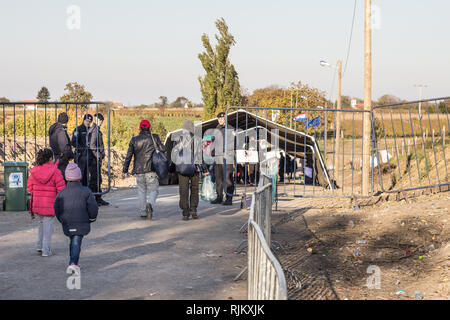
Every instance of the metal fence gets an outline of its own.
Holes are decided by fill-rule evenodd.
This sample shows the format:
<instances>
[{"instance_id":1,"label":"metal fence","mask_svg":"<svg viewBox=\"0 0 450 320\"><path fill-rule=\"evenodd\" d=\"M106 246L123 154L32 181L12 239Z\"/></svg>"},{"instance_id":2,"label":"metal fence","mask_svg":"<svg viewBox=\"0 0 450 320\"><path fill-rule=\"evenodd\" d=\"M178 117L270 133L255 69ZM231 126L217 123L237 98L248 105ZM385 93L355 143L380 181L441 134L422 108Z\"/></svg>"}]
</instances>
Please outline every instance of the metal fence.
<instances>
[{"instance_id":1,"label":"metal fence","mask_svg":"<svg viewBox=\"0 0 450 320\"><path fill-rule=\"evenodd\" d=\"M280 197L337 197L350 198L357 194L362 194L362 161L363 155L373 156L375 143L370 150L364 150L363 144L364 136L363 132L365 111L361 110L274 108L250 107L229 107L226 113L226 135L230 130L235 132L236 157L234 159L234 177L235 189L234 196L247 196L249 189L257 190L259 175L266 174L278 182L274 184L276 205ZM374 165L375 160L372 156L370 187L370 195L380 190ZM252 153L257 155L257 163L250 159ZM238 154L249 154L248 160ZM224 168L226 176L226 166Z\"/></svg>"},{"instance_id":2,"label":"metal fence","mask_svg":"<svg viewBox=\"0 0 450 320\"><path fill-rule=\"evenodd\" d=\"M49 147L49 129L51 125L57 122L58 116L61 112L66 112L69 117L69 121L67 131L70 139L76 130L83 122L83 117L89 113L92 115L99 112L103 114L107 125L107 141L105 145L105 151L107 159L106 167L104 170L107 176L107 188L94 193L95 195L109 193L111 185L111 177L110 127L110 106L104 102L42 102L0 102L0 132L3 136L3 140L0 146L0 164L9 161L24 161L29 163L29 169L34 163L36 154L39 149ZM87 164L92 163L92 156L90 152L83 152L76 139L73 146L75 157L74 162L85 160ZM97 160L96 166L93 171L99 185L101 180L102 168ZM91 183L91 174L87 174L87 185ZM4 190L1 190L0 196L4 196Z\"/></svg>"},{"instance_id":3,"label":"metal fence","mask_svg":"<svg viewBox=\"0 0 450 320\"><path fill-rule=\"evenodd\" d=\"M228 161L234 164L233 174L235 189L233 196L241 196L243 203L249 194L257 188L260 174L266 174L274 181L276 209L281 197L353 198L362 196L363 175L362 160L364 156L370 158L369 197L384 192L400 192L431 188L448 189L449 183L448 170L450 125L448 109L450 98L432 99L373 107L370 111L350 109L314 109L243 107L229 107L226 112L226 135L234 132L235 157ZM364 116L370 113L372 132L370 150L364 150ZM225 148L232 143L225 139ZM224 178L228 167L224 166Z\"/></svg>"},{"instance_id":4,"label":"metal fence","mask_svg":"<svg viewBox=\"0 0 450 320\"><path fill-rule=\"evenodd\" d=\"M271 200L271 184L267 184L253 193L248 224L248 300L287 300L287 289L285 277L281 266L279 262L271 251L270 246L270 216L272 211ZM260 227L258 221L264 223L265 227ZM267 224L267 218L269 218L269 224Z\"/></svg>"},{"instance_id":5,"label":"metal fence","mask_svg":"<svg viewBox=\"0 0 450 320\"><path fill-rule=\"evenodd\" d=\"M447 190L450 184L447 161L450 157L450 149L448 145L450 136L449 131L450 124L449 117L449 108L450 98L441 98L373 107L373 130L376 137L376 156L378 167L379 180L383 192L399 192L433 188Z\"/></svg>"}]
</instances>

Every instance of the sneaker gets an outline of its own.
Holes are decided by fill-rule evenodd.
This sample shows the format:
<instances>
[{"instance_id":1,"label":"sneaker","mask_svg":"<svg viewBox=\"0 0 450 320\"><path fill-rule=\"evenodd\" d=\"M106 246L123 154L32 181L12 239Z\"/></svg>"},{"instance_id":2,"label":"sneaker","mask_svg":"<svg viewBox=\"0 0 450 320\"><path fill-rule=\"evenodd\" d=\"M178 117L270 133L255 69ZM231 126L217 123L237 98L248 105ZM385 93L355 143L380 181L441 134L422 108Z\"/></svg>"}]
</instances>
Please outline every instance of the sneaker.
<instances>
[{"instance_id":1,"label":"sneaker","mask_svg":"<svg viewBox=\"0 0 450 320\"><path fill-rule=\"evenodd\" d=\"M209 203L214 204L221 204L223 200L221 199L223 198L217 198Z\"/></svg>"},{"instance_id":2,"label":"sneaker","mask_svg":"<svg viewBox=\"0 0 450 320\"><path fill-rule=\"evenodd\" d=\"M70 264L66 270L66 273L71 275L74 274L80 275L80 267L79 265L75 265L73 262L71 265Z\"/></svg>"},{"instance_id":3,"label":"sneaker","mask_svg":"<svg viewBox=\"0 0 450 320\"><path fill-rule=\"evenodd\" d=\"M51 251L46 253L42 252L42 257L48 257L53 255Z\"/></svg>"},{"instance_id":4,"label":"sneaker","mask_svg":"<svg viewBox=\"0 0 450 320\"><path fill-rule=\"evenodd\" d=\"M153 210L151 204L149 203L147 203L146 208L146 217L151 220L152 218L152 214Z\"/></svg>"}]
</instances>

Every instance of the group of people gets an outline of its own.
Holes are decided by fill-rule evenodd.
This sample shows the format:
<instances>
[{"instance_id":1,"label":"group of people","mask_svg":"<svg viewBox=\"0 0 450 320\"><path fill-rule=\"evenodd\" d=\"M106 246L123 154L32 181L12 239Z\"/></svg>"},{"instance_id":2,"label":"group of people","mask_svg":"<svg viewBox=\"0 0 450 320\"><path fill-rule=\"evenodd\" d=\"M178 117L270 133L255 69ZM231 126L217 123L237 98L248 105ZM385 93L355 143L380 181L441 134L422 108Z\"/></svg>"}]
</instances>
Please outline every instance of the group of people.
<instances>
[{"instance_id":1,"label":"group of people","mask_svg":"<svg viewBox=\"0 0 450 320\"><path fill-rule=\"evenodd\" d=\"M69 120L68 114L64 112L58 115L58 121L49 128L49 138L50 146L55 158L58 162L58 168L65 179L65 170L70 161L74 161L78 166L82 173L82 177L81 182L83 186L87 186L92 192L96 193L95 197L98 205L109 205L109 203L103 200L101 194L102 175L101 174L102 162L105 157L105 151L101 127L104 121L104 117L101 113L97 113L93 116L87 113L83 117L83 122L75 128L72 135L72 139L70 139L67 130L67 124Z\"/></svg>"},{"instance_id":2,"label":"group of people","mask_svg":"<svg viewBox=\"0 0 450 320\"><path fill-rule=\"evenodd\" d=\"M94 115L86 114L83 118L83 123L75 129L70 140L67 131L68 115L62 112L58 117L58 122L51 126L49 132L51 149L45 148L37 152L35 165L30 172L27 186L31 196L30 214L38 216L38 238L35 249L44 257L52 256L51 242L55 218L62 224L64 234L70 238L68 274L80 273L79 259L82 239L90 232L90 224L96 220L100 206L109 204L101 198L101 167L105 152L100 128L104 119L100 112ZM123 179L128 176L129 167L133 158L132 174L135 174L138 190L140 217L151 219L158 194L159 180L152 161L155 152L166 152L166 148L157 134L150 133L151 123L143 119L140 123L140 133L131 139L123 167ZM211 173L202 159L194 162L194 155L202 152L202 143L194 134L194 124L188 119L183 126L183 132L172 151L172 160L176 166L179 178L180 205L183 220L198 219L197 208L199 203L199 185L201 175L207 176ZM212 155L217 197L210 203L215 204L231 205L234 191L233 176L233 164L226 164L225 140L222 149L220 147ZM224 136L225 126L224 112L218 114L219 123L216 129ZM183 152L189 153L188 158L193 161L179 161L178 157L187 158ZM226 176L224 180L224 165L226 165ZM235 129L229 126L230 133Z\"/></svg>"},{"instance_id":3,"label":"group of people","mask_svg":"<svg viewBox=\"0 0 450 320\"><path fill-rule=\"evenodd\" d=\"M53 234L55 218L62 224L64 234L70 238L69 253L69 265L66 273L80 273L79 259L82 239L90 232L90 224L96 220L99 206L110 204L101 198L101 168L105 153L101 129L104 119L102 113L97 113L93 116L89 114L84 115L82 124L76 127L70 140L67 130L67 124L70 120L66 112L59 114L57 122L49 128L49 144L51 149L45 147L37 152L35 165L30 172L27 184L28 190L31 196L30 212L33 218L37 215L38 223L38 239L36 243L36 250L44 257L52 256L51 239Z\"/></svg>"},{"instance_id":4,"label":"group of people","mask_svg":"<svg viewBox=\"0 0 450 320\"><path fill-rule=\"evenodd\" d=\"M202 143L194 133L194 125L191 120L186 120L183 125L182 130L171 153L171 160L175 165L178 176L179 192L180 199L179 203L183 220L198 219L197 209L199 202L199 186L201 175L207 176L211 173L202 156ZM150 129L151 123L147 120L142 120L140 124L140 133L131 139L123 167L123 178L128 177L129 168L132 158L134 158L132 174L135 174L138 191L140 217L151 219L158 194L159 180L152 164L152 158L155 151L166 152L166 148L157 134L152 134ZM232 199L234 191L233 170L233 164L226 163L225 139L222 140L223 147L222 152L216 150L212 156L214 160L213 172L215 177L215 184L217 196L215 200L211 201L212 204L232 205ZM216 128L225 138L225 113L221 111L218 115L218 124ZM228 126L229 132L228 136L232 136L233 127ZM225 164L226 170L225 186L223 183ZM199 159L195 155L200 155Z\"/></svg>"},{"instance_id":5,"label":"group of people","mask_svg":"<svg viewBox=\"0 0 450 320\"><path fill-rule=\"evenodd\" d=\"M36 155L36 165L32 168L27 184L28 191L32 194L31 199L30 211L33 218L37 214L38 222L38 239L36 243L36 251L44 257L52 256L51 241L54 228L55 217L62 225L64 234L70 238L69 251L69 265L66 270L68 274L80 273L79 259L82 239L90 232L90 224L96 220L98 213L98 205L93 193L88 187L82 185L82 172L76 163L69 163L65 165L64 176L61 171L62 165L51 149L45 148L38 151Z\"/></svg>"}]
</instances>

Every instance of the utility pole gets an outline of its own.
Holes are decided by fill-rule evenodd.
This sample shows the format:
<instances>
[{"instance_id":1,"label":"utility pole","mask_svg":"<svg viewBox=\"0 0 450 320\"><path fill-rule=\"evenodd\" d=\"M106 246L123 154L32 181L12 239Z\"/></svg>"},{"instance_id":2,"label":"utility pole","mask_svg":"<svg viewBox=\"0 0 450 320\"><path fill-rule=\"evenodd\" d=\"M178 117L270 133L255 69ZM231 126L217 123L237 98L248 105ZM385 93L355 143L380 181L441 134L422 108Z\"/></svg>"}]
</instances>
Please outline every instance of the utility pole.
<instances>
[{"instance_id":1,"label":"utility pole","mask_svg":"<svg viewBox=\"0 0 450 320\"><path fill-rule=\"evenodd\" d=\"M369 196L369 181L371 168L370 163L372 134L371 131L371 119L370 114L372 99L372 34L371 4L371 0L365 0L365 28L364 53L365 61L364 84L364 112L363 119L364 123L363 132L363 139L362 184L362 196Z\"/></svg>"},{"instance_id":2,"label":"utility pole","mask_svg":"<svg viewBox=\"0 0 450 320\"><path fill-rule=\"evenodd\" d=\"M416 86L419 90L419 101L423 100L422 99L423 93L423 88L425 88L428 86L426 85L414 85L415 88ZM421 102L419 102L418 110L419 114L419 119L421 119Z\"/></svg>"},{"instance_id":3,"label":"utility pole","mask_svg":"<svg viewBox=\"0 0 450 320\"><path fill-rule=\"evenodd\" d=\"M341 131L341 122L342 114L340 111L342 107L342 100L341 96L342 92L342 60L338 60L338 82L337 105L336 119L335 134L335 154L337 159L336 164L336 169L334 167L335 177L342 176L338 174L341 167L340 159L341 161L340 149L341 141L340 143Z\"/></svg>"}]
</instances>

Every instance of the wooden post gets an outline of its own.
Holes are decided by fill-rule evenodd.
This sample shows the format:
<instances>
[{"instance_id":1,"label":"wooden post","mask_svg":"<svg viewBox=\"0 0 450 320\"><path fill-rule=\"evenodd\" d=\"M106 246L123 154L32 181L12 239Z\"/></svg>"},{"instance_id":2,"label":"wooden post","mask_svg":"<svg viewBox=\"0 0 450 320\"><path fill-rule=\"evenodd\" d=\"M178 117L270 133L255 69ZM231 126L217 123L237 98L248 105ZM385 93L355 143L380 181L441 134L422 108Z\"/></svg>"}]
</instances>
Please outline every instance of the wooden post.
<instances>
[{"instance_id":1,"label":"wooden post","mask_svg":"<svg viewBox=\"0 0 450 320\"><path fill-rule=\"evenodd\" d=\"M365 197L369 195L370 169L371 140L372 141L370 112L372 100L372 48L371 23L372 25L371 16L371 0L365 0L365 28L364 53L365 61L364 84L364 125L363 132L364 136L363 143L363 156L362 189L362 193Z\"/></svg>"}]
</instances>

